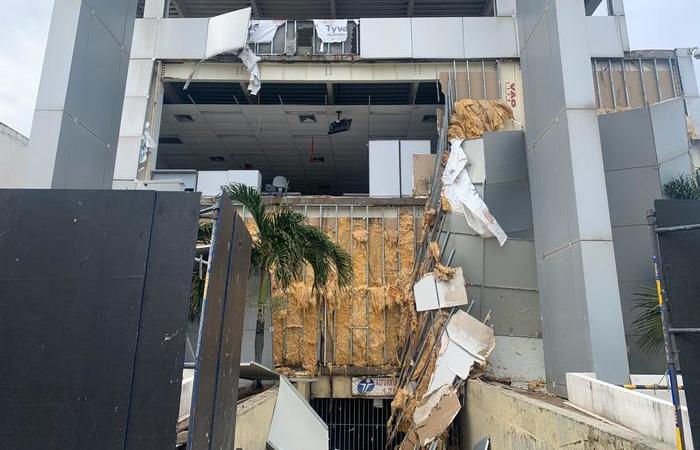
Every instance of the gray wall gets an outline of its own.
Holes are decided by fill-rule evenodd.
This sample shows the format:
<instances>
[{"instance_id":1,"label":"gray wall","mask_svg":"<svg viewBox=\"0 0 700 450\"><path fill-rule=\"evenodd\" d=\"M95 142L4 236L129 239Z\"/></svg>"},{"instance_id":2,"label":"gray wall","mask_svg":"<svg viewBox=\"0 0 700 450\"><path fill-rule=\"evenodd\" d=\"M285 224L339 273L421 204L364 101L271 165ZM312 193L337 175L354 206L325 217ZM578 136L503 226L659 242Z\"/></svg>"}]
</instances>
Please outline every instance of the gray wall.
<instances>
[{"instance_id":1,"label":"gray wall","mask_svg":"<svg viewBox=\"0 0 700 450\"><path fill-rule=\"evenodd\" d=\"M59 188L111 188L116 151L136 9L137 0L56 0L54 7L32 130L28 161L22 165L25 172L21 184L28 187Z\"/></svg>"},{"instance_id":2,"label":"gray wall","mask_svg":"<svg viewBox=\"0 0 700 450\"><path fill-rule=\"evenodd\" d=\"M448 214L441 238L441 245L449 233L445 254L450 255L452 248L456 250L452 265L462 267L468 284L469 301L474 304L470 313L482 321L490 314L497 340L496 350L490 361L493 375L508 377L516 381L529 381L543 378L541 327L530 195L524 137L523 131L505 131L484 134L484 149L485 183L476 185L492 213L509 237L504 247L499 247L496 239L484 239L474 233L468 226L463 214Z\"/></svg>"},{"instance_id":3,"label":"gray wall","mask_svg":"<svg viewBox=\"0 0 700 450\"><path fill-rule=\"evenodd\" d=\"M567 0L518 0L517 5L525 106L528 167L531 190L545 363L548 390L565 395L565 372L596 372L599 378L614 383L627 383L629 374L617 277L612 268L615 262L596 109L590 49L586 41L586 20L583 2Z\"/></svg>"},{"instance_id":4,"label":"gray wall","mask_svg":"<svg viewBox=\"0 0 700 450\"><path fill-rule=\"evenodd\" d=\"M648 107L599 116L599 122L611 221L625 331L628 348L630 368L633 373L663 373L665 367L663 355L659 353L655 358L644 355L634 346L637 339L631 322L639 315L639 311L634 309L636 293L640 292L640 286L653 286L653 268L651 264L651 240L645 212L653 207L653 201L663 196L663 183L679 175L691 173L688 138L685 122L685 110L683 99L674 99Z\"/></svg>"}]
</instances>

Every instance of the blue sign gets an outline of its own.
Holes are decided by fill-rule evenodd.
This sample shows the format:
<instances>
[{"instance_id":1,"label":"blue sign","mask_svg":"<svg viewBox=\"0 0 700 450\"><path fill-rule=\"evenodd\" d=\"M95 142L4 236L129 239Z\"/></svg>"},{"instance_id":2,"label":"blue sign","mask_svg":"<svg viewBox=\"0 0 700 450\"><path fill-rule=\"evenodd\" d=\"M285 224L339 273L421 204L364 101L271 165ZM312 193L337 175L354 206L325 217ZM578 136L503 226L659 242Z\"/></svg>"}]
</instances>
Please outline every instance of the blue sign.
<instances>
[{"instance_id":1,"label":"blue sign","mask_svg":"<svg viewBox=\"0 0 700 450\"><path fill-rule=\"evenodd\" d=\"M357 390L359 395L364 395L368 394L373 391L375 387L375 381L369 378L365 378L360 381L357 386Z\"/></svg>"}]
</instances>

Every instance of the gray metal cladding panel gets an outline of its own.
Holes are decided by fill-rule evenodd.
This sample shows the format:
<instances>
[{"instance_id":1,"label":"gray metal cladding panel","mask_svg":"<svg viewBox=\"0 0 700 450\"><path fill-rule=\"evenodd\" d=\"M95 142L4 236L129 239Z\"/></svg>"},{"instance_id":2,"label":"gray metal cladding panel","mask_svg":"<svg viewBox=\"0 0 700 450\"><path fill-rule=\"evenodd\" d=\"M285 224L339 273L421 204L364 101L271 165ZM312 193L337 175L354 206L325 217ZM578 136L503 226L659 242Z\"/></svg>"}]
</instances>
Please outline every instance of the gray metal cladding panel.
<instances>
[{"instance_id":1,"label":"gray metal cladding panel","mask_svg":"<svg viewBox=\"0 0 700 450\"><path fill-rule=\"evenodd\" d=\"M114 107L122 107L113 103L118 99L118 89L124 90L125 85L117 86L120 79L120 70L127 70L122 65L123 49L107 31L97 17L85 12L86 7L82 7L80 16L79 30L77 35L71 68L68 90L66 94L65 109L82 124L89 129L102 141L116 145L117 136L113 135L114 126L113 113Z\"/></svg>"},{"instance_id":2,"label":"gray metal cladding panel","mask_svg":"<svg viewBox=\"0 0 700 450\"><path fill-rule=\"evenodd\" d=\"M135 17L135 10L138 0L122 0L118 1L110 0L84 0L94 11L95 14L119 43L123 45L125 37L124 35L130 13L133 11L134 15L131 16L132 22Z\"/></svg>"},{"instance_id":3,"label":"gray metal cladding panel","mask_svg":"<svg viewBox=\"0 0 700 450\"><path fill-rule=\"evenodd\" d=\"M252 241L243 221L235 211L230 201L222 200L213 231L209 267L204 298L197 352L195 377L188 444L188 448L194 450L214 449L233 450L239 374L247 285L249 274Z\"/></svg>"},{"instance_id":4,"label":"gray metal cladding panel","mask_svg":"<svg viewBox=\"0 0 700 450\"><path fill-rule=\"evenodd\" d=\"M611 226L622 226L646 224L646 211L652 208L654 199L661 198L662 193L658 170L654 167L642 167L631 169L617 170L605 173L611 224Z\"/></svg>"},{"instance_id":5,"label":"gray metal cladding panel","mask_svg":"<svg viewBox=\"0 0 700 450\"><path fill-rule=\"evenodd\" d=\"M445 252L449 256L452 250L456 251L451 266L456 267L462 267L465 278L468 284L483 284L483 239L479 236L459 234L451 234Z\"/></svg>"},{"instance_id":6,"label":"gray metal cladding panel","mask_svg":"<svg viewBox=\"0 0 700 450\"><path fill-rule=\"evenodd\" d=\"M542 327L546 374L548 382L554 382L558 385L565 386L565 372L591 371L591 352L589 327L580 325L588 320L587 307L582 292L581 262L576 260L570 247L566 247L538 261L538 271L541 280L540 289L547 295L540 295L540 311L547 311L542 316Z\"/></svg>"},{"instance_id":7,"label":"gray metal cladding panel","mask_svg":"<svg viewBox=\"0 0 700 450\"><path fill-rule=\"evenodd\" d=\"M503 247L499 247L496 239L489 239L485 241L484 275L485 279L484 284L490 286L530 289L538 289L534 242L525 240L516 240L508 241Z\"/></svg>"},{"instance_id":8,"label":"gray metal cladding panel","mask_svg":"<svg viewBox=\"0 0 700 450\"><path fill-rule=\"evenodd\" d=\"M234 450L234 445L236 414L236 406L238 399L240 360L245 312L247 286L250 269L252 240L243 221L236 212L233 235L226 292L226 302L224 310L217 379L217 388L211 448L215 449Z\"/></svg>"},{"instance_id":9,"label":"gray metal cladding panel","mask_svg":"<svg viewBox=\"0 0 700 450\"><path fill-rule=\"evenodd\" d=\"M210 448L212 426L214 418L214 411L220 342L230 256L232 248L235 212L230 202L222 201L213 229L206 284L200 321L200 331L196 354L196 365L189 430L188 448L192 450L202 450Z\"/></svg>"},{"instance_id":10,"label":"gray metal cladding panel","mask_svg":"<svg viewBox=\"0 0 700 450\"><path fill-rule=\"evenodd\" d=\"M484 187L484 200L488 206L489 210L506 233L526 231L533 229L532 218L532 210L530 193L530 189L528 181L518 181L492 184L486 184Z\"/></svg>"},{"instance_id":11,"label":"gray metal cladding panel","mask_svg":"<svg viewBox=\"0 0 700 450\"><path fill-rule=\"evenodd\" d=\"M528 179L528 172L524 134L522 131L501 131L497 132L488 132L483 135L484 145L484 151L486 175L486 184L500 182L523 181Z\"/></svg>"},{"instance_id":12,"label":"gray metal cladding panel","mask_svg":"<svg viewBox=\"0 0 700 450\"><path fill-rule=\"evenodd\" d=\"M599 116L599 126L605 171L643 167L654 167L657 162L650 113L648 108L638 108L633 110L604 114Z\"/></svg>"},{"instance_id":13,"label":"gray metal cladding panel","mask_svg":"<svg viewBox=\"0 0 700 450\"><path fill-rule=\"evenodd\" d=\"M485 287L483 291L483 298L481 304L482 321L490 311L495 334L501 336L532 337L541 337L541 325L538 293L534 291Z\"/></svg>"},{"instance_id":14,"label":"gray metal cladding panel","mask_svg":"<svg viewBox=\"0 0 700 450\"><path fill-rule=\"evenodd\" d=\"M666 291L671 311L671 326L678 328L700 328L700 304L697 300L697 294L700 290L700 266L697 262L700 257L700 229L659 234L659 241ZM679 348L679 357L685 385L685 390L694 445L698 448L700 440L700 333L684 333L675 335ZM700 224L700 200L656 200L655 208L658 227L664 227Z\"/></svg>"},{"instance_id":15,"label":"gray metal cladding panel","mask_svg":"<svg viewBox=\"0 0 700 450\"><path fill-rule=\"evenodd\" d=\"M139 405L144 416L160 416L164 407L177 411L180 387L170 393L170 377L152 376L151 369L160 374L162 369L138 364L142 357L156 357L170 360L174 375L182 369L174 363L176 349L169 355L149 355L148 336L140 337L140 327L161 327L163 316L172 312L171 297L157 296L149 297L146 308L142 308L144 292L164 280L156 273L145 268L161 265L164 257L181 258L183 253L191 255L194 241L169 246L166 255L151 250L157 192L124 191L0 190L0 310L13 314L0 328L0 341L10 344L3 347L0 355L7 363L0 368L1 385L0 440L5 449L124 449L128 433L156 434L166 429L156 420L137 429L128 429L129 410ZM144 390L168 394L148 402L139 397ZM182 223L170 222L167 227L172 233L182 229ZM175 420L166 427L173 443ZM182 201L170 206L185 210L189 202ZM173 448L167 445L149 447L153 449ZM196 222L189 220L190 233ZM185 322L186 306L180 318ZM187 290L179 296L190 296Z\"/></svg>"},{"instance_id":16,"label":"gray metal cladding panel","mask_svg":"<svg viewBox=\"0 0 700 450\"><path fill-rule=\"evenodd\" d=\"M649 234L649 230L647 225L637 225L635 226L613 227L613 241L618 277L620 282L637 282L641 283L646 281L653 277L653 269L651 260L652 250Z\"/></svg>"},{"instance_id":17,"label":"gray metal cladding panel","mask_svg":"<svg viewBox=\"0 0 700 450\"><path fill-rule=\"evenodd\" d=\"M156 198L152 218L149 252L139 327L139 341L135 361L126 450L173 449L175 444L173 424L177 424L187 327L187 314L192 282L192 267L199 215L200 193L158 192Z\"/></svg>"},{"instance_id":18,"label":"gray metal cladding panel","mask_svg":"<svg viewBox=\"0 0 700 450\"><path fill-rule=\"evenodd\" d=\"M688 151L689 145L686 121L686 113L684 99L678 98L654 104L650 108L658 162L661 163L678 156Z\"/></svg>"}]
</instances>

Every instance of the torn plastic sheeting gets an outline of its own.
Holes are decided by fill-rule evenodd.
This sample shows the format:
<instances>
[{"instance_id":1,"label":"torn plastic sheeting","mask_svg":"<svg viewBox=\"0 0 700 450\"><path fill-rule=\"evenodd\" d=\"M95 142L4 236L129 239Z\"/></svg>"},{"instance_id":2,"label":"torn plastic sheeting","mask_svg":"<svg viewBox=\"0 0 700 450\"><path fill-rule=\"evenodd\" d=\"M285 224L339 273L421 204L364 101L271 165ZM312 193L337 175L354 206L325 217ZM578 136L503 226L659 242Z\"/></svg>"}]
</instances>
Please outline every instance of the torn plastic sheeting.
<instances>
[{"instance_id":1,"label":"torn plastic sheeting","mask_svg":"<svg viewBox=\"0 0 700 450\"><path fill-rule=\"evenodd\" d=\"M415 431L418 437L418 441L421 446L427 445L445 432L449 427L458 413L461 407L457 392L455 389L448 385L443 385L442 387L429 396L415 408L413 419L415 426Z\"/></svg>"},{"instance_id":2,"label":"torn plastic sheeting","mask_svg":"<svg viewBox=\"0 0 700 450\"><path fill-rule=\"evenodd\" d=\"M258 63L261 58L254 53L247 45L239 51L237 55L249 72L250 76L248 90L251 95L257 95L261 87L261 83L260 72Z\"/></svg>"},{"instance_id":3,"label":"torn plastic sheeting","mask_svg":"<svg viewBox=\"0 0 700 450\"><path fill-rule=\"evenodd\" d=\"M449 281L443 281L439 280L431 273L425 274L414 286L414 294L416 306L416 310L420 312L425 311L464 305L468 304L468 299L462 267L457 267L454 276Z\"/></svg>"},{"instance_id":4,"label":"torn plastic sheeting","mask_svg":"<svg viewBox=\"0 0 700 450\"><path fill-rule=\"evenodd\" d=\"M495 347L495 337L492 329L460 309L450 319L446 328L446 333L442 335L439 352L434 370L426 394L430 394L446 384L451 385L457 375L462 381L468 377L474 365L484 363Z\"/></svg>"},{"instance_id":5,"label":"torn plastic sheeting","mask_svg":"<svg viewBox=\"0 0 700 450\"><path fill-rule=\"evenodd\" d=\"M249 25L248 38L248 43L268 43L272 42L279 27L286 22L282 20L251 20Z\"/></svg>"},{"instance_id":6,"label":"torn plastic sheeting","mask_svg":"<svg viewBox=\"0 0 700 450\"><path fill-rule=\"evenodd\" d=\"M328 20L314 20L315 29L317 35L321 41L321 46L320 50L323 52L325 43L337 43L344 42L348 36L348 21L345 19L332 19Z\"/></svg>"},{"instance_id":7,"label":"torn plastic sheeting","mask_svg":"<svg viewBox=\"0 0 700 450\"><path fill-rule=\"evenodd\" d=\"M442 176L444 196L448 199L453 211L463 213L469 226L478 234L485 237L496 237L500 246L504 245L507 239L506 234L491 214L487 206L479 194L471 180L467 171L468 159L461 146L463 140L455 139L450 142L451 152Z\"/></svg>"}]
</instances>

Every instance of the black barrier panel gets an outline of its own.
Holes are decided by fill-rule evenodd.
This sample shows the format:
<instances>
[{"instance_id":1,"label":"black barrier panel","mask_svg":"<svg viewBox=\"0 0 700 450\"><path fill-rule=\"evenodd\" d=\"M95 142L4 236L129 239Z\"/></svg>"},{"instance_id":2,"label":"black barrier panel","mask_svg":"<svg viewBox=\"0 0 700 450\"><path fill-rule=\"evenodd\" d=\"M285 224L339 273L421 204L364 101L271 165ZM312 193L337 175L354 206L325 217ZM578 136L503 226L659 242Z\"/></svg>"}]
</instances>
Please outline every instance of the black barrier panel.
<instances>
[{"instance_id":1,"label":"black barrier panel","mask_svg":"<svg viewBox=\"0 0 700 450\"><path fill-rule=\"evenodd\" d=\"M671 328L700 328L700 229L665 232L659 234L660 252L671 314ZM692 432L694 446L700 449L700 333L680 333L675 335L679 351L680 363ZM656 200L655 204L657 224L658 229L686 225L700 224L700 200Z\"/></svg>"},{"instance_id":2,"label":"black barrier panel","mask_svg":"<svg viewBox=\"0 0 700 450\"><path fill-rule=\"evenodd\" d=\"M182 355L199 201L199 194L122 191L40 190L0 190L0 358L0 447L19 450L74 449L173 449L175 442L175 429L179 401ZM166 290L159 289L164 283L172 286Z\"/></svg>"},{"instance_id":3,"label":"black barrier panel","mask_svg":"<svg viewBox=\"0 0 700 450\"><path fill-rule=\"evenodd\" d=\"M252 241L243 221L238 215L229 201L222 201L213 228L208 270L200 322L200 330L197 351L188 443L189 450L205 450L214 449L233 450L241 348L246 291L249 272Z\"/></svg>"}]
</instances>

